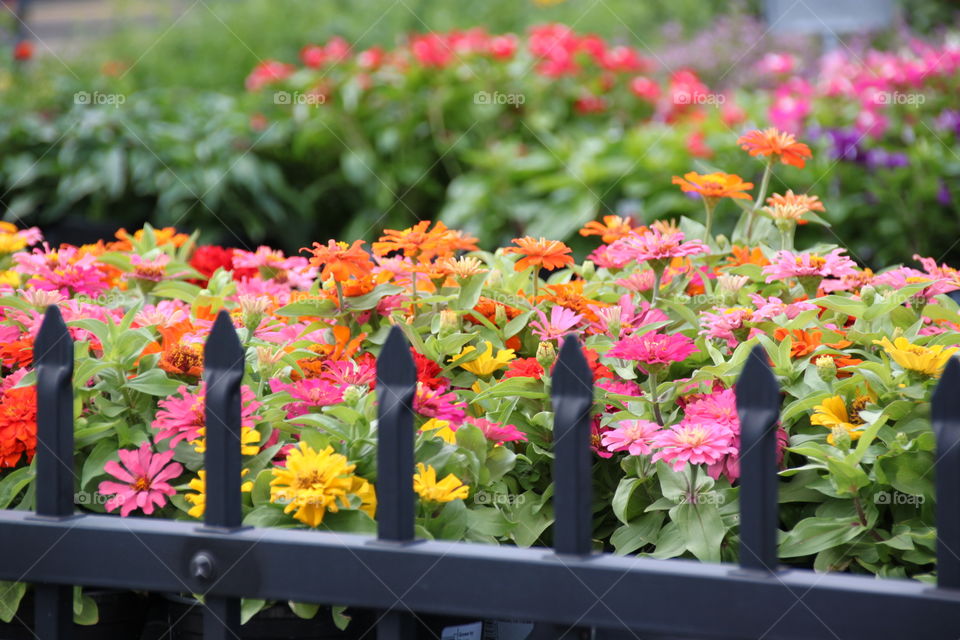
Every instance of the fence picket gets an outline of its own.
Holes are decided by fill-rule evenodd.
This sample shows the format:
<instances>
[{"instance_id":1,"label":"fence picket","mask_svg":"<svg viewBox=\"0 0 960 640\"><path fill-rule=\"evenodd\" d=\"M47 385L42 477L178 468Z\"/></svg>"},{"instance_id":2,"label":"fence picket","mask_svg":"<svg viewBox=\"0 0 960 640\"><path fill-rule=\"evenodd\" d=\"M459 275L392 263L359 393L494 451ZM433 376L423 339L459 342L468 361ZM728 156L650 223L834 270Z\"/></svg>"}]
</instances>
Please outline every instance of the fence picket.
<instances>
[{"instance_id":1,"label":"fence picket","mask_svg":"<svg viewBox=\"0 0 960 640\"><path fill-rule=\"evenodd\" d=\"M405 544L414 540L414 498L413 483L414 463L413 402L416 391L417 375L409 346L400 328L393 326L377 360L378 440L377 484L378 504L378 540ZM415 617L403 610L386 611L377 624L377 639L382 640L403 640L415 637Z\"/></svg>"},{"instance_id":2,"label":"fence picket","mask_svg":"<svg viewBox=\"0 0 960 640\"><path fill-rule=\"evenodd\" d=\"M952 356L946 366L932 398L931 420L936 439L935 483L936 496L937 554L938 586L945 588L960 588L960 359Z\"/></svg>"},{"instance_id":3,"label":"fence picket","mask_svg":"<svg viewBox=\"0 0 960 640\"><path fill-rule=\"evenodd\" d=\"M34 344L37 378L36 514L43 517L64 518L72 515L74 510L73 431L73 395L72 378L74 366L73 342L58 307L52 304L46 309L41 327ZM41 640L68 640L72 635L72 586L43 584L35 587L36 610L35 615L36 634Z\"/></svg>"},{"instance_id":4,"label":"fence picket","mask_svg":"<svg viewBox=\"0 0 960 640\"><path fill-rule=\"evenodd\" d=\"M740 425L740 566L746 569L755 569L773 572L777 569L778 485L776 458L777 423L779 418L780 396L778 383L768 364L766 350L757 344L750 353L736 385L736 402Z\"/></svg>"},{"instance_id":5,"label":"fence picket","mask_svg":"<svg viewBox=\"0 0 960 640\"><path fill-rule=\"evenodd\" d=\"M244 353L229 314L220 310L204 348L205 413L206 447L204 458L206 485L205 526L229 530L239 528L242 522L241 497L241 385L244 369ZM239 637L240 599L208 595L205 599L204 622L204 637L208 640L224 640ZM200 551L193 555L191 563L192 579L206 588L220 576L225 567L218 567L216 557L208 552Z\"/></svg>"}]
</instances>

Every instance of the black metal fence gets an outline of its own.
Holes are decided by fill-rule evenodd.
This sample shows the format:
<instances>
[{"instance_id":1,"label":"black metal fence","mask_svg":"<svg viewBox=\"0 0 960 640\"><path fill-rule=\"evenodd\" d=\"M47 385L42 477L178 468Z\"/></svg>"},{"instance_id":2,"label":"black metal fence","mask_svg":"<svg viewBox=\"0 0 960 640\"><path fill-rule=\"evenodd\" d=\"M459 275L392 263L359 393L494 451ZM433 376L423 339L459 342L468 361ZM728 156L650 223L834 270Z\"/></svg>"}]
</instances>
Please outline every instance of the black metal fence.
<instances>
[{"instance_id":1,"label":"black metal fence","mask_svg":"<svg viewBox=\"0 0 960 640\"><path fill-rule=\"evenodd\" d=\"M377 362L377 393L379 397L378 537L325 532L241 527L240 476L240 387L245 357L229 316L221 311L205 347L207 504L204 524L73 513L73 344L57 307L50 307L36 341L38 416L36 512L0 510L0 578L35 584L37 636L43 640L70 638L72 585L202 594L205 604L204 636L212 640L238 637L240 597L344 604L382 610L376 633L383 640L410 638L416 613L535 621L538 638L578 637L591 628L597 636L643 634L724 638L960 638L960 375L960 361L951 360L933 400L933 424L938 439L937 478L939 584L783 569L777 563L777 484L775 453L780 394L763 349L755 347L736 386L741 428L740 561L738 566L591 553L590 411L593 403L592 374L575 338L565 339L553 380L555 452L554 548L519 548L414 539L413 400L417 375L402 331L393 328Z\"/></svg>"}]
</instances>

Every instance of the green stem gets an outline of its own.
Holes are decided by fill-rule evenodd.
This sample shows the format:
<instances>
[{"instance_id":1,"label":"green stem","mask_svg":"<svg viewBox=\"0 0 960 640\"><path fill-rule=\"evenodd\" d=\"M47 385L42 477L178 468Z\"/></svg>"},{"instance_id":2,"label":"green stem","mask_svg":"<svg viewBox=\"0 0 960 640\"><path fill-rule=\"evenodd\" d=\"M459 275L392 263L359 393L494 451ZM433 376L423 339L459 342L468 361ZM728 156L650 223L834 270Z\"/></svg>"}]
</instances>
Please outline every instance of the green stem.
<instances>
[{"instance_id":1,"label":"green stem","mask_svg":"<svg viewBox=\"0 0 960 640\"><path fill-rule=\"evenodd\" d=\"M657 374L651 371L648 375L648 381L651 395L650 399L652 404L655 420L660 426L664 425L657 394Z\"/></svg>"},{"instance_id":2,"label":"green stem","mask_svg":"<svg viewBox=\"0 0 960 640\"><path fill-rule=\"evenodd\" d=\"M417 272L414 270L411 274L411 291L412 313L413 317L416 318L417 312Z\"/></svg>"},{"instance_id":3,"label":"green stem","mask_svg":"<svg viewBox=\"0 0 960 640\"><path fill-rule=\"evenodd\" d=\"M713 213L717 202L712 202L707 198L702 198L706 212L704 236L703 241L709 245L712 245L712 239L711 232Z\"/></svg>"},{"instance_id":4,"label":"green stem","mask_svg":"<svg viewBox=\"0 0 960 640\"><path fill-rule=\"evenodd\" d=\"M538 268L534 265L532 273L532 284L533 304L536 305L536 301L538 294L538 289L539 279Z\"/></svg>"},{"instance_id":5,"label":"green stem","mask_svg":"<svg viewBox=\"0 0 960 640\"><path fill-rule=\"evenodd\" d=\"M653 268L654 278L652 289L651 300L650 307L656 307L658 300L659 292L661 281L662 275L659 268Z\"/></svg>"},{"instance_id":6,"label":"green stem","mask_svg":"<svg viewBox=\"0 0 960 640\"><path fill-rule=\"evenodd\" d=\"M770 178L772 174L772 168L774 161L774 156L771 155L766 165L757 198L750 212L745 235L748 244L752 244L752 232L757 212L764 202L769 185Z\"/></svg>"},{"instance_id":7,"label":"green stem","mask_svg":"<svg viewBox=\"0 0 960 640\"><path fill-rule=\"evenodd\" d=\"M795 224L791 224L787 225L785 224L780 228L781 250L784 251L792 251L793 247Z\"/></svg>"},{"instance_id":8,"label":"green stem","mask_svg":"<svg viewBox=\"0 0 960 640\"><path fill-rule=\"evenodd\" d=\"M343 311L345 306L345 302L342 284L339 280L334 279L335 288L337 293L338 302L338 306L341 311Z\"/></svg>"}]
</instances>

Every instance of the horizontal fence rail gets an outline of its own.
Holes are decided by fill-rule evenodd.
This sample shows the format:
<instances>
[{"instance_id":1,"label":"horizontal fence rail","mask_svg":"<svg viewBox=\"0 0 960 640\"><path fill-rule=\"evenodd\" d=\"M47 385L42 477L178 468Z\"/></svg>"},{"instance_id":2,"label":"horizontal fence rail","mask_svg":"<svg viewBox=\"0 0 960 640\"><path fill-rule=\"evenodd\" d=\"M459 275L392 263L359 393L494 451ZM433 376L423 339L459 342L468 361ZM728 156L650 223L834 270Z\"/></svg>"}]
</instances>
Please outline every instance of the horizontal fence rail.
<instances>
[{"instance_id":1,"label":"horizontal fence rail","mask_svg":"<svg viewBox=\"0 0 960 640\"><path fill-rule=\"evenodd\" d=\"M753 348L736 387L741 430L740 565L629 557L591 553L590 413L593 403L592 375L576 338L565 338L553 379L555 512L554 548L520 548L415 539L412 478L416 371L401 329L393 327L378 360L378 534L375 538L330 532L242 527L240 505L240 391L244 354L228 314L220 312L205 348L207 508L203 524L155 519L73 514L72 341L57 307L49 307L35 345L38 382L37 512L0 510L0 579L36 584L36 632L41 640L69 640L71 631L71 585L196 594L204 596L204 635L209 639L238 638L240 597L341 604L381 610L377 638L395 640L414 637L416 613L535 621L537 638L576 637L594 627L601 638L653 634L707 638L960 638L960 559L950 549L960 550L960 393L960 361L949 362L933 399L933 426L938 440L939 584L783 569L777 563L777 507L776 432L780 403L779 389L762 346Z\"/></svg>"}]
</instances>

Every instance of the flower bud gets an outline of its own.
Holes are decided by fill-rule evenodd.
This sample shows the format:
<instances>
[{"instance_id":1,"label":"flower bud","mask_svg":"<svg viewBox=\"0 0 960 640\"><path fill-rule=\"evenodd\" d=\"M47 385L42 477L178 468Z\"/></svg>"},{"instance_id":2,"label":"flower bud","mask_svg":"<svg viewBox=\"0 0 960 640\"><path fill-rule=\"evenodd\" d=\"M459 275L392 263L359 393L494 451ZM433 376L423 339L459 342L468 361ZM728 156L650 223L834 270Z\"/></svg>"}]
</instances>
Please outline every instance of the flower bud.
<instances>
[{"instance_id":1,"label":"flower bud","mask_svg":"<svg viewBox=\"0 0 960 640\"><path fill-rule=\"evenodd\" d=\"M244 326L252 333L257 329L263 317L271 305L271 299L265 296L247 295L241 295L238 299L243 318Z\"/></svg>"},{"instance_id":2,"label":"flower bud","mask_svg":"<svg viewBox=\"0 0 960 640\"><path fill-rule=\"evenodd\" d=\"M503 275L501 271L497 269L492 269L487 275L485 284L487 288L495 289L499 287L502 283L503 279Z\"/></svg>"},{"instance_id":3,"label":"flower bud","mask_svg":"<svg viewBox=\"0 0 960 640\"><path fill-rule=\"evenodd\" d=\"M439 333L441 337L445 337L457 332L460 327L459 316L455 311L448 309L440 310L440 324Z\"/></svg>"},{"instance_id":4,"label":"flower bud","mask_svg":"<svg viewBox=\"0 0 960 640\"><path fill-rule=\"evenodd\" d=\"M836 426L831 429L831 434L833 442L832 444L838 448L845 451L849 449L851 444L851 439L850 434L846 429L841 426Z\"/></svg>"},{"instance_id":5,"label":"flower bud","mask_svg":"<svg viewBox=\"0 0 960 640\"><path fill-rule=\"evenodd\" d=\"M362 399L365 392L362 388L356 385L350 385L344 390L343 397L344 404L353 405L357 403Z\"/></svg>"},{"instance_id":6,"label":"flower bud","mask_svg":"<svg viewBox=\"0 0 960 640\"><path fill-rule=\"evenodd\" d=\"M815 361L819 377L824 381L829 383L836 379L837 372L837 367L834 358L828 355L820 355Z\"/></svg>"},{"instance_id":7,"label":"flower bud","mask_svg":"<svg viewBox=\"0 0 960 640\"><path fill-rule=\"evenodd\" d=\"M580 275L586 280L590 280L595 274L596 268L594 263L589 260L585 260L582 265L580 272Z\"/></svg>"},{"instance_id":8,"label":"flower bud","mask_svg":"<svg viewBox=\"0 0 960 640\"><path fill-rule=\"evenodd\" d=\"M497 304L495 307L495 313L494 322L495 326L500 327L505 327L508 321L505 305Z\"/></svg>"},{"instance_id":9,"label":"flower bud","mask_svg":"<svg viewBox=\"0 0 960 640\"><path fill-rule=\"evenodd\" d=\"M549 341L543 341L539 343L536 353L536 361L543 367L545 371L549 369L555 361L557 357L557 353L553 343Z\"/></svg>"},{"instance_id":10,"label":"flower bud","mask_svg":"<svg viewBox=\"0 0 960 640\"><path fill-rule=\"evenodd\" d=\"M875 288L871 285L865 285L860 291L860 297L861 301L867 305L872 305L875 301L877 292Z\"/></svg>"}]
</instances>

